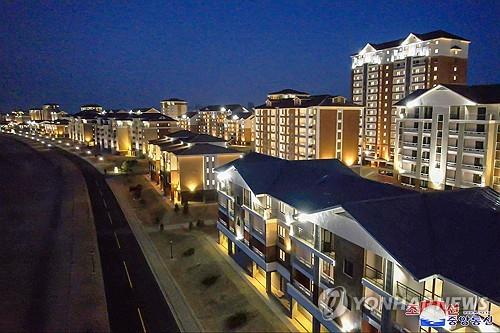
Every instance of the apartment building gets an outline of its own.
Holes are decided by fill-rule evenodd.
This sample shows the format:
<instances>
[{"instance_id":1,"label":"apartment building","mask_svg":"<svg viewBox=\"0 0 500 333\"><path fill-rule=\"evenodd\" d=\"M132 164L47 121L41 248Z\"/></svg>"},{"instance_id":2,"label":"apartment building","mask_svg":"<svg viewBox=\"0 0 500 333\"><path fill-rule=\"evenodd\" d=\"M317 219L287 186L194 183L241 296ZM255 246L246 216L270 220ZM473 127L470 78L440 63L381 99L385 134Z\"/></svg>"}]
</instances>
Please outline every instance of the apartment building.
<instances>
[{"instance_id":1,"label":"apartment building","mask_svg":"<svg viewBox=\"0 0 500 333\"><path fill-rule=\"evenodd\" d=\"M348 102L343 96L321 95L312 95L308 93L290 89L269 93L265 104L255 107L255 142L256 152L290 160L296 160L334 158L340 159L349 166L358 163L358 125L362 107Z\"/></svg>"},{"instance_id":2,"label":"apartment building","mask_svg":"<svg viewBox=\"0 0 500 333\"><path fill-rule=\"evenodd\" d=\"M187 112L188 108L188 103L184 100L176 98L170 98L161 101L161 113L175 119L178 119Z\"/></svg>"},{"instance_id":3,"label":"apartment building","mask_svg":"<svg viewBox=\"0 0 500 333\"><path fill-rule=\"evenodd\" d=\"M231 114L226 116L226 118L224 121L224 138L232 145L245 146L249 146L254 143L255 129L255 117L254 112L250 111L241 111L239 112L231 112Z\"/></svg>"},{"instance_id":4,"label":"apartment building","mask_svg":"<svg viewBox=\"0 0 500 333\"><path fill-rule=\"evenodd\" d=\"M222 138L226 137L225 136L226 125L226 120L231 116L243 113L251 112L251 111L239 104L227 104L225 105L209 105L202 108L198 110L199 128L199 132L202 133Z\"/></svg>"},{"instance_id":5,"label":"apartment building","mask_svg":"<svg viewBox=\"0 0 500 333\"><path fill-rule=\"evenodd\" d=\"M68 126L68 135L71 140L79 142L85 144L89 146L94 146L96 143L96 132L97 118L100 114L94 111L81 111L69 117Z\"/></svg>"},{"instance_id":6,"label":"apartment building","mask_svg":"<svg viewBox=\"0 0 500 333\"><path fill-rule=\"evenodd\" d=\"M174 119L161 113L157 110L153 108L137 108L129 111L125 110L110 110L97 117L97 123L95 131L96 140L98 148L122 154L134 156L147 154L147 141L157 139L171 132L178 130L177 121Z\"/></svg>"},{"instance_id":7,"label":"apartment building","mask_svg":"<svg viewBox=\"0 0 500 333\"><path fill-rule=\"evenodd\" d=\"M26 123L31 120L31 116L30 116L29 112L26 112L20 109L16 109L11 112L6 116L6 120L17 124L21 124Z\"/></svg>"},{"instance_id":8,"label":"apartment building","mask_svg":"<svg viewBox=\"0 0 500 333\"><path fill-rule=\"evenodd\" d=\"M500 192L500 85L483 85L471 86L440 84L433 88L417 90L396 104L399 116L396 124L397 128L395 166L396 178L403 184L419 188L446 189L489 186Z\"/></svg>"},{"instance_id":9,"label":"apartment building","mask_svg":"<svg viewBox=\"0 0 500 333\"><path fill-rule=\"evenodd\" d=\"M488 326L489 331L498 331L500 324L500 271L495 263L500 253L496 238L500 231L498 208L500 204L499 194L490 188L475 188L446 192L419 192L376 182L360 177L336 159L326 160L289 161L254 153L216 169L219 193L218 242L241 267L283 305L290 317L296 320L309 332L431 332L426 328L420 327L418 316L406 316L406 305L423 300L443 300L450 296L473 298L472 304L460 304L460 310L487 310L492 316L492 325ZM459 324L453 327L446 327L446 332L469 331ZM342 291L332 304L332 291ZM384 301L394 307L383 307ZM339 316L328 317L329 312Z\"/></svg>"},{"instance_id":10,"label":"apartment building","mask_svg":"<svg viewBox=\"0 0 500 333\"><path fill-rule=\"evenodd\" d=\"M203 201L208 202L217 200L217 188L215 172L215 168L241 157L241 152L228 148L225 140L205 134L194 133L186 130L182 130L168 134L160 139L149 141L148 155L150 176L153 181L160 185L165 195L169 197L175 204L187 201Z\"/></svg>"},{"instance_id":11,"label":"apartment building","mask_svg":"<svg viewBox=\"0 0 500 333\"><path fill-rule=\"evenodd\" d=\"M69 137L69 120L67 119L58 119L60 120L48 121L44 121L40 123L40 126L43 130L43 132L52 137L59 138Z\"/></svg>"},{"instance_id":12,"label":"apartment building","mask_svg":"<svg viewBox=\"0 0 500 333\"><path fill-rule=\"evenodd\" d=\"M351 56L352 62L352 98L354 102L365 106L364 116L360 120L360 155L363 159L363 163L378 167L388 172L393 169L397 111L394 104L416 90L421 89L429 89L441 83L454 84L465 84L467 79L468 50L470 41L462 37L444 31L440 30L426 33L411 33L405 38L382 43L369 43L358 53Z\"/></svg>"},{"instance_id":13,"label":"apartment building","mask_svg":"<svg viewBox=\"0 0 500 333\"><path fill-rule=\"evenodd\" d=\"M196 111L189 111L184 114L178 119L179 125L180 128L186 130L196 133L200 133L200 124L199 113Z\"/></svg>"}]
</instances>

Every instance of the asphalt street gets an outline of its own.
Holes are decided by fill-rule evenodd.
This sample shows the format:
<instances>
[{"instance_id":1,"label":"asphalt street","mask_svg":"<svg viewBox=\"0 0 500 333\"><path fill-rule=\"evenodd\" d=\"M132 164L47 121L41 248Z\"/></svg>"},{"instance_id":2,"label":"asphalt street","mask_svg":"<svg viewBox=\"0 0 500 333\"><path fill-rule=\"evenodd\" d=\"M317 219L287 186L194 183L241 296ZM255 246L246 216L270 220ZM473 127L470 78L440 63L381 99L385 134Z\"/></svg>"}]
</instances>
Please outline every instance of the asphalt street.
<instances>
[{"instance_id":1,"label":"asphalt street","mask_svg":"<svg viewBox=\"0 0 500 333\"><path fill-rule=\"evenodd\" d=\"M86 181L91 201L97 235L104 281L109 318L111 329L116 332L128 331L139 332L178 332L179 329L167 303L151 271L139 245L113 193L108 186L103 175L98 172L92 165L78 157L61 149L56 149L63 155L77 165L82 172Z\"/></svg>"}]
</instances>

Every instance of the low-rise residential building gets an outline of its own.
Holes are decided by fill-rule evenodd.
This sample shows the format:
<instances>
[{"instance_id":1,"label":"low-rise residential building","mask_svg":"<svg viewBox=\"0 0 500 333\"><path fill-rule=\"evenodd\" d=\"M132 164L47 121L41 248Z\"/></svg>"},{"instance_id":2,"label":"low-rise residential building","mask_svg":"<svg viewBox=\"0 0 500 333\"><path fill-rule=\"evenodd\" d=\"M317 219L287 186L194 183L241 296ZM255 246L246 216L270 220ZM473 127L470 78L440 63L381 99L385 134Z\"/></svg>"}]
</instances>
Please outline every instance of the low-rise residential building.
<instances>
[{"instance_id":1,"label":"low-rise residential building","mask_svg":"<svg viewBox=\"0 0 500 333\"><path fill-rule=\"evenodd\" d=\"M60 138L69 137L69 120L67 119L57 119L59 120L49 121L45 121L41 122L41 127L43 127L43 132L52 137Z\"/></svg>"},{"instance_id":2,"label":"low-rise residential building","mask_svg":"<svg viewBox=\"0 0 500 333\"><path fill-rule=\"evenodd\" d=\"M174 119L161 113L157 110L153 108L137 108L129 111L125 110L109 110L98 116L95 132L96 140L98 148L112 152L127 155L135 156L147 153L147 141L157 139L171 132L178 130L177 121Z\"/></svg>"},{"instance_id":3,"label":"low-rise residential building","mask_svg":"<svg viewBox=\"0 0 500 333\"><path fill-rule=\"evenodd\" d=\"M442 84L427 90L418 90L396 104L398 111L397 132L395 164L396 177L403 184L419 188L446 189L489 186L500 192L500 85L483 85L471 86Z\"/></svg>"},{"instance_id":4,"label":"low-rise residential building","mask_svg":"<svg viewBox=\"0 0 500 333\"><path fill-rule=\"evenodd\" d=\"M190 201L216 201L217 195L217 187L215 175L215 168L241 157L241 152L228 148L225 140L205 134L194 133L186 130L181 130L167 135L160 139L149 141L148 158L151 179L157 182L168 197L175 203Z\"/></svg>"},{"instance_id":5,"label":"low-rise residential building","mask_svg":"<svg viewBox=\"0 0 500 333\"><path fill-rule=\"evenodd\" d=\"M200 131L200 120L199 116L200 114L196 111L189 111L184 114L180 117L179 118L179 127L182 129L190 131L194 133L199 133Z\"/></svg>"},{"instance_id":6,"label":"low-rise residential building","mask_svg":"<svg viewBox=\"0 0 500 333\"><path fill-rule=\"evenodd\" d=\"M96 128L98 113L94 111L80 111L70 117L68 124L68 135L71 140L90 146L94 146L96 142L95 132Z\"/></svg>"},{"instance_id":7,"label":"low-rise residential building","mask_svg":"<svg viewBox=\"0 0 500 333\"><path fill-rule=\"evenodd\" d=\"M176 98L170 98L161 101L161 113L175 119L178 119L187 112L188 108L188 103L184 100Z\"/></svg>"},{"instance_id":8,"label":"low-rise residential building","mask_svg":"<svg viewBox=\"0 0 500 333\"><path fill-rule=\"evenodd\" d=\"M467 310L486 310L479 319L482 331L498 331L500 326L500 270L495 263L500 254L497 237L500 231L498 208L500 204L499 193L489 188L474 188L443 192L420 192L372 181L361 177L336 159L289 161L254 153L216 169L219 199L218 242L241 267L283 305L288 314L310 332L431 332L428 327L420 327L419 316L407 316L407 305L426 300L446 300L457 296L461 315ZM470 331L466 324L446 325L444 332Z\"/></svg>"},{"instance_id":9,"label":"low-rise residential building","mask_svg":"<svg viewBox=\"0 0 500 333\"><path fill-rule=\"evenodd\" d=\"M358 163L358 147L359 117L363 107L347 101L343 96L321 95L312 95L308 93L290 89L269 93L266 102L255 109L255 143L256 151L260 153L291 160L338 158L348 165L352 165Z\"/></svg>"},{"instance_id":10,"label":"low-rise residential building","mask_svg":"<svg viewBox=\"0 0 500 333\"><path fill-rule=\"evenodd\" d=\"M31 116L30 116L29 112L26 112L20 109L17 109L10 112L10 113L6 115L6 120L13 123L20 124L26 123L31 120Z\"/></svg>"}]
</instances>

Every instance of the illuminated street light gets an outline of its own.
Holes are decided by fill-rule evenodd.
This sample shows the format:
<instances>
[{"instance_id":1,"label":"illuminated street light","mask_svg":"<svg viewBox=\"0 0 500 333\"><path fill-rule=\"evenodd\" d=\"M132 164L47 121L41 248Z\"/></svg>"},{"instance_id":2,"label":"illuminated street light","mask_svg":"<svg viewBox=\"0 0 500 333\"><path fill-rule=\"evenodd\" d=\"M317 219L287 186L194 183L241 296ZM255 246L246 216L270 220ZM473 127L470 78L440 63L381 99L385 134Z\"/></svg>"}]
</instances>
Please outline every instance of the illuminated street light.
<instances>
[{"instance_id":1,"label":"illuminated street light","mask_svg":"<svg viewBox=\"0 0 500 333\"><path fill-rule=\"evenodd\" d=\"M103 157L101 156L99 156L98 159L99 161L103 161Z\"/></svg>"}]
</instances>

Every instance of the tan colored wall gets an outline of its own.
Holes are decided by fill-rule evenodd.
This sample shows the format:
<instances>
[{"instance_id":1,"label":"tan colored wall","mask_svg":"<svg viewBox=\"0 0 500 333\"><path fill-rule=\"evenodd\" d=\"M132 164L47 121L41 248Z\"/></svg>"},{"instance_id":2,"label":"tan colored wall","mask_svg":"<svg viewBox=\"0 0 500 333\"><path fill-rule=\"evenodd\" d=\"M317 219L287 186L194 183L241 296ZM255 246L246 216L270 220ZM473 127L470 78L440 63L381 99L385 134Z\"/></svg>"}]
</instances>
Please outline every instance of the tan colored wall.
<instances>
[{"instance_id":1,"label":"tan colored wall","mask_svg":"<svg viewBox=\"0 0 500 333\"><path fill-rule=\"evenodd\" d=\"M238 153L236 154L221 154L216 156L215 162L215 166L218 167L228 163L239 158L240 156L240 154Z\"/></svg>"},{"instance_id":2,"label":"tan colored wall","mask_svg":"<svg viewBox=\"0 0 500 333\"><path fill-rule=\"evenodd\" d=\"M320 125L319 142L319 159L328 159L336 157L336 141L335 139L337 123L337 110L331 109L320 109L319 112Z\"/></svg>"},{"instance_id":3,"label":"tan colored wall","mask_svg":"<svg viewBox=\"0 0 500 333\"><path fill-rule=\"evenodd\" d=\"M342 117L343 119L342 130L343 128L342 137L342 160L345 164L349 166L356 163L358 159L359 126L360 109L354 110L349 110L344 109Z\"/></svg>"},{"instance_id":4,"label":"tan colored wall","mask_svg":"<svg viewBox=\"0 0 500 333\"><path fill-rule=\"evenodd\" d=\"M178 156L180 175L180 179L181 191L194 191L203 190L203 156L199 155L195 156Z\"/></svg>"},{"instance_id":5,"label":"tan colored wall","mask_svg":"<svg viewBox=\"0 0 500 333\"><path fill-rule=\"evenodd\" d=\"M128 127L118 127L116 133L117 147L117 151L123 152L127 151L131 151L131 143L132 145L129 129Z\"/></svg>"}]
</instances>

